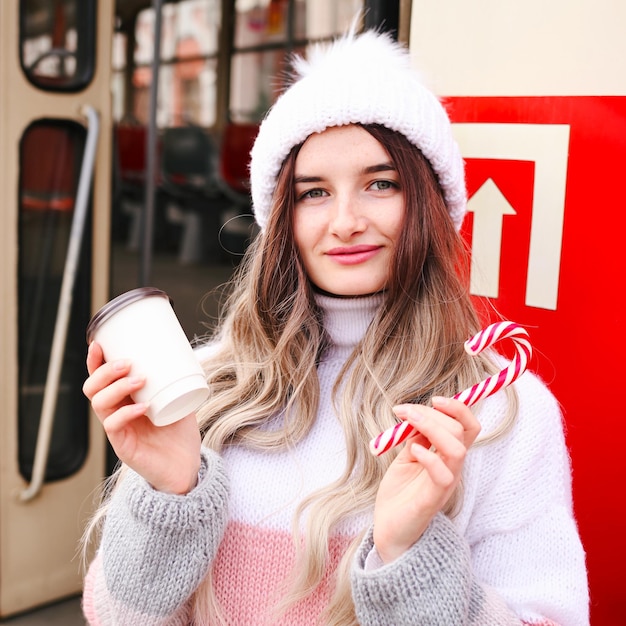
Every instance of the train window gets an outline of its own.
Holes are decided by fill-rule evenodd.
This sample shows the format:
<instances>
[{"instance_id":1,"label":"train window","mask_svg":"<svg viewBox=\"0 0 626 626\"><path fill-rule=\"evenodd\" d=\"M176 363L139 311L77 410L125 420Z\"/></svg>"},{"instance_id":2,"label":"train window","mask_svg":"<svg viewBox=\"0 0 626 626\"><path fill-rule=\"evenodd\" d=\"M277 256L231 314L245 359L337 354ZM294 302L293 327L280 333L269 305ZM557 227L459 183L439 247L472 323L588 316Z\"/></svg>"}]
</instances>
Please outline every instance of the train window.
<instances>
[{"instance_id":1,"label":"train window","mask_svg":"<svg viewBox=\"0 0 626 626\"><path fill-rule=\"evenodd\" d=\"M298 40L326 38L345 31L364 4L361 0L235 0L235 29L234 44L235 48L242 48L261 43L273 43L282 42L287 43L291 40Z\"/></svg>"},{"instance_id":2,"label":"train window","mask_svg":"<svg viewBox=\"0 0 626 626\"><path fill-rule=\"evenodd\" d=\"M234 122L240 123L257 122L261 120L269 107L274 101L283 88L278 79L284 73L288 60L287 51L283 49L252 52L242 52L233 56L231 64L230 103L230 119ZM302 53L304 48L296 48L295 51Z\"/></svg>"},{"instance_id":3,"label":"train window","mask_svg":"<svg viewBox=\"0 0 626 626\"><path fill-rule=\"evenodd\" d=\"M229 117L234 121L249 122L259 121L283 88L276 81L276 77L283 75L292 52L302 53L311 42L330 38L347 30L355 16L363 7L363 0L235 0L234 46L231 62Z\"/></svg>"},{"instance_id":4,"label":"train window","mask_svg":"<svg viewBox=\"0 0 626 626\"><path fill-rule=\"evenodd\" d=\"M126 63L127 35L122 32L114 32L112 42L112 52L111 67L112 71L111 80L112 110L113 119L119 122L125 117L126 81L125 77Z\"/></svg>"},{"instance_id":5,"label":"train window","mask_svg":"<svg viewBox=\"0 0 626 626\"><path fill-rule=\"evenodd\" d=\"M22 69L30 82L38 88L53 91L78 91L85 88L91 82L95 68L95 0L21 0L20 5L20 60Z\"/></svg>"},{"instance_id":6,"label":"train window","mask_svg":"<svg viewBox=\"0 0 626 626\"><path fill-rule=\"evenodd\" d=\"M329 38L345 31L363 8L365 0L233 0L232 4L214 0L182 0L176 3L167 3L162 6L162 17L156 123L159 128L190 124L208 128L218 125L218 111L226 102L220 89L229 84L227 117L233 121L257 123L273 102L281 87L274 80L285 67L291 53L304 51L309 43ZM153 8L147 8L137 13L133 35L134 50L132 56L126 53L126 35L120 32L114 41L112 93L116 120L147 125L153 60L155 15ZM220 40L229 40L228 53L219 50ZM233 32L221 33L222 24L232 25ZM133 93L124 94L129 85ZM123 79L128 73L131 77L128 82ZM230 14L222 16L223 7ZM134 67L127 67L127 59ZM217 65L226 62L226 67Z\"/></svg>"},{"instance_id":7,"label":"train window","mask_svg":"<svg viewBox=\"0 0 626 626\"><path fill-rule=\"evenodd\" d=\"M220 0L183 0L179 3L162 5L161 59L159 65L159 90L157 108L157 125L161 128L191 123L208 128L216 123L217 62L219 29L221 19ZM152 74L151 64L153 55L155 14L151 7L138 13L135 29L134 69L132 75L133 94L132 113L133 120L146 124L149 112L149 93ZM121 63L123 57L121 53L117 57Z\"/></svg>"},{"instance_id":8,"label":"train window","mask_svg":"<svg viewBox=\"0 0 626 626\"><path fill-rule=\"evenodd\" d=\"M235 5L236 11L234 45L238 48L253 45L262 41L287 42L290 34L294 35L292 28L297 29L299 36L303 35L303 23L305 19L306 2L299 0L292 2L285 0L265 0L260 2L248 0L236 0Z\"/></svg>"},{"instance_id":9,"label":"train window","mask_svg":"<svg viewBox=\"0 0 626 626\"><path fill-rule=\"evenodd\" d=\"M18 358L19 362L18 457L20 471L26 480L30 480L55 327L66 255L68 247L86 131L82 125L74 121L38 120L27 128L20 142L20 170L18 236ZM81 391L86 374L84 362L86 348L84 330L89 320L90 306L90 228L88 219L76 275L64 356L62 362L50 449L45 477L49 481L67 477L78 470L86 457L88 442L88 404Z\"/></svg>"}]
</instances>

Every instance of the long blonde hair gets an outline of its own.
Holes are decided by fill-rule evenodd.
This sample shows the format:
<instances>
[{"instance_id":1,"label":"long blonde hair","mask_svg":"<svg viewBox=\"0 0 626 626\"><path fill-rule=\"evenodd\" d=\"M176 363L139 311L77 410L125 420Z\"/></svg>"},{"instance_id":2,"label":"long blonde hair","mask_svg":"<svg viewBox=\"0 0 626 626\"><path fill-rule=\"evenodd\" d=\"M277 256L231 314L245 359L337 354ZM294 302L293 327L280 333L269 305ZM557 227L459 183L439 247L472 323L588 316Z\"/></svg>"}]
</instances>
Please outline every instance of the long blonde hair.
<instances>
[{"instance_id":1,"label":"long blonde hair","mask_svg":"<svg viewBox=\"0 0 626 626\"><path fill-rule=\"evenodd\" d=\"M386 148L398 171L406 202L406 218L383 303L365 334L342 369L334 389L333 401L346 438L346 467L341 478L306 499L299 505L292 529L298 558L293 581L280 606L282 612L312 592L321 582L328 568L329 540L343 518L372 508L379 482L395 455L393 451L376 459L367 450L370 439L395 422L391 406L407 402L427 403L433 395L451 396L497 370L486 356L469 358L463 350L463 342L480 328L479 320L468 292L467 250L449 218L441 190L427 159L402 135L377 125L362 126ZM292 446L308 434L315 421L320 397L316 368L329 343L319 309L296 248L292 231L294 203L293 167L299 150L296 146L285 161L279 176L268 226L251 246L235 276L225 315L215 335L216 349L204 367L212 394L197 416L205 445L218 451L233 444L270 451ZM323 623L345 626L356 622L349 584L349 565L361 537L356 537L334 573L335 591ZM218 610L210 574L194 595L195 624L220 623ZM509 410L500 428L488 438L494 439L511 426L517 405L514 393L509 391ZM285 416L280 429L265 429L263 425L280 411ZM462 498L460 489L447 505L446 512L453 515ZM299 520L306 510L306 525L301 538Z\"/></svg>"}]
</instances>

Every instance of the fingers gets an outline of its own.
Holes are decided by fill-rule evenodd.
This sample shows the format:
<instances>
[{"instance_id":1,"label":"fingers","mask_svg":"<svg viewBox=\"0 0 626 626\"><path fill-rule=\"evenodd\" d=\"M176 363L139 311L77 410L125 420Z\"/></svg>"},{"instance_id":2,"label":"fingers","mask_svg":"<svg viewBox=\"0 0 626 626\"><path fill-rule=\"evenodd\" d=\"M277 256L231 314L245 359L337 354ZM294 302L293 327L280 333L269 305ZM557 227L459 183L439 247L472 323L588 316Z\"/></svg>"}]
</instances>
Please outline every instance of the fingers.
<instances>
[{"instance_id":1,"label":"fingers","mask_svg":"<svg viewBox=\"0 0 626 626\"><path fill-rule=\"evenodd\" d=\"M438 439L446 434L439 430L443 429L468 448L475 440L480 432L481 427L479 422L468 407L462 403L454 399L439 397L432 397L433 408L421 405L405 404L394 407L393 411L399 419L408 421L418 433L429 439L436 448L440 446L430 435Z\"/></svg>"},{"instance_id":2,"label":"fingers","mask_svg":"<svg viewBox=\"0 0 626 626\"><path fill-rule=\"evenodd\" d=\"M138 377L124 377L115 380L95 393L91 399L92 406L97 415L101 418L107 417L121 406L133 404L132 395L145 384L145 379Z\"/></svg>"},{"instance_id":3,"label":"fingers","mask_svg":"<svg viewBox=\"0 0 626 626\"><path fill-rule=\"evenodd\" d=\"M121 360L110 363L106 363L103 358L102 350L98 344L92 343L89 347L87 358L87 368L90 375L83 385L83 392L88 399L92 400L97 393L120 378L127 375L130 371L130 362L126 360Z\"/></svg>"},{"instance_id":4,"label":"fingers","mask_svg":"<svg viewBox=\"0 0 626 626\"><path fill-rule=\"evenodd\" d=\"M462 467L467 451L480 432L480 425L467 406L455 400L443 398L433 398L433 408L419 405L400 405L394 408L394 412L398 418L408 421L416 431L415 435L408 440L407 447L413 457L428 469L442 472L441 461L454 473L458 473Z\"/></svg>"},{"instance_id":5,"label":"fingers","mask_svg":"<svg viewBox=\"0 0 626 626\"><path fill-rule=\"evenodd\" d=\"M462 425L464 432L464 437L469 446L479 435L481 428L480 423L469 408L463 403L457 400L437 396L433 396L432 401L433 407L440 412L445 414L453 418Z\"/></svg>"},{"instance_id":6,"label":"fingers","mask_svg":"<svg viewBox=\"0 0 626 626\"><path fill-rule=\"evenodd\" d=\"M103 424L105 431L109 437L121 432L133 421L145 415L149 405L145 403L138 403L136 404L128 404L120 408L104 420Z\"/></svg>"},{"instance_id":7,"label":"fingers","mask_svg":"<svg viewBox=\"0 0 626 626\"><path fill-rule=\"evenodd\" d=\"M456 482L456 474L454 470L460 462L461 466L465 456L464 452L459 451L459 455L451 464L448 458L448 465L439 453L435 450L431 448L427 448L418 443L412 443L410 446L410 452L415 459L422 465L429 475L433 483L444 490L448 490L454 486Z\"/></svg>"},{"instance_id":8,"label":"fingers","mask_svg":"<svg viewBox=\"0 0 626 626\"><path fill-rule=\"evenodd\" d=\"M93 374L98 367L104 363L104 356L100 345L96 342L92 342L88 348L86 360L87 367L89 375Z\"/></svg>"},{"instance_id":9,"label":"fingers","mask_svg":"<svg viewBox=\"0 0 626 626\"><path fill-rule=\"evenodd\" d=\"M83 386L83 393L91 402L94 411L101 421L105 419L121 407L133 404L132 394L145 385L145 378L138 376L130 376L131 363L127 360L119 360L108 363L103 360L102 350L98 344L92 343L89 348L87 358L87 366L90 374ZM129 415L127 411L118 416L120 420Z\"/></svg>"}]
</instances>

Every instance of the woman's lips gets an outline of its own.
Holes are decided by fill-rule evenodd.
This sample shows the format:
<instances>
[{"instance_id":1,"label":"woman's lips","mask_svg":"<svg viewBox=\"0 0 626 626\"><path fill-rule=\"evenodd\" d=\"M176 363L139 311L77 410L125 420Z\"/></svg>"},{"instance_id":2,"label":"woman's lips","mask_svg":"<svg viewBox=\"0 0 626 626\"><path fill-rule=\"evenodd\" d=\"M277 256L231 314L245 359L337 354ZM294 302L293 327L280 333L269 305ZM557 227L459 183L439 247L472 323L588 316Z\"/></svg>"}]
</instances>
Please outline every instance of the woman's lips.
<instances>
[{"instance_id":1,"label":"woman's lips","mask_svg":"<svg viewBox=\"0 0 626 626\"><path fill-rule=\"evenodd\" d=\"M325 253L333 260L343 265L356 265L367 261L376 255L381 248L381 246L373 245L356 245L358 246L341 247L333 248Z\"/></svg>"}]
</instances>

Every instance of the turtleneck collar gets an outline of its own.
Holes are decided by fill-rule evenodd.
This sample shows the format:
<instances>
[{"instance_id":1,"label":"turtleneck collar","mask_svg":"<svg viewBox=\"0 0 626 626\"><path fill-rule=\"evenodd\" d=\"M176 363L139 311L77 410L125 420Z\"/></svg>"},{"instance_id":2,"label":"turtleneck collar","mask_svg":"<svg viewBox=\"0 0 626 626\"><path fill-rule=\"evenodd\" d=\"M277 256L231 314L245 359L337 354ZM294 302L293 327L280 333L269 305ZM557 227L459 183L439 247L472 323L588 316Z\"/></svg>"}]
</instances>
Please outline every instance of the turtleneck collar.
<instances>
[{"instance_id":1,"label":"turtleneck collar","mask_svg":"<svg viewBox=\"0 0 626 626\"><path fill-rule=\"evenodd\" d=\"M384 295L380 293L369 296L350 298L343 298L320 294L315 295L316 302L323 312L324 326L332 343L333 347L342 351L351 352L364 335L384 299Z\"/></svg>"}]
</instances>

